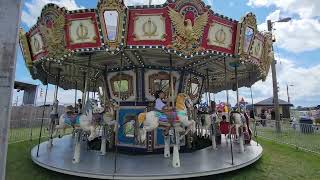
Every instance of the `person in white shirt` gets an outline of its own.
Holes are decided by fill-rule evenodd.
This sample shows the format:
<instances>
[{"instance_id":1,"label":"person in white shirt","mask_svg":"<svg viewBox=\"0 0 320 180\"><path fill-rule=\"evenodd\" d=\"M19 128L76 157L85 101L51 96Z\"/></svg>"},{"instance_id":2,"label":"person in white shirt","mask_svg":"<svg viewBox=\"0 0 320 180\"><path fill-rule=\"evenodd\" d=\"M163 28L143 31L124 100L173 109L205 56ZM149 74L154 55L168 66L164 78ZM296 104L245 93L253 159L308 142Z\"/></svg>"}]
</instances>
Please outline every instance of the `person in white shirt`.
<instances>
[{"instance_id":1,"label":"person in white shirt","mask_svg":"<svg viewBox=\"0 0 320 180\"><path fill-rule=\"evenodd\" d=\"M161 90L157 91L156 90L155 96L156 100L155 101L155 110L162 112L168 111L170 109L163 101L163 100L165 97L165 93Z\"/></svg>"}]
</instances>

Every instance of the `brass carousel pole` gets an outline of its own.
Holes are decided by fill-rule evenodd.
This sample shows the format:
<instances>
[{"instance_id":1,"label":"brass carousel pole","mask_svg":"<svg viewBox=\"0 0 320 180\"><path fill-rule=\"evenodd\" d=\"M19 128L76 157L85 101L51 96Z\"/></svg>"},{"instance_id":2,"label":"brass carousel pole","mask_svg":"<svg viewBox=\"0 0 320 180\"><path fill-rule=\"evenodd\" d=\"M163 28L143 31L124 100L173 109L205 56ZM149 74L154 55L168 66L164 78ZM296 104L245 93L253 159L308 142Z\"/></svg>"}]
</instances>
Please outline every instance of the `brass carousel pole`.
<instances>
[{"instance_id":1,"label":"brass carousel pole","mask_svg":"<svg viewBox=\"0 0 320 180\"><path fill-rule=\"evenodd\" d=\"M114 140L115 144L115 150L114 167L114 173L118 172L117 171L117 163L118 147L117 145L118 141L118 127L120 116L120 111L121 93L122 79L123 63L123 55L121 51L120 54L120 72L119 76L120 82L118 84L118 97L119 99L118 104L118 108L116 114L115 132L115 136Z\"/></svg>"},{"instance_id":2,"label":"brass carousel pole","mask_svg":"<svg viewBox=\"0 0 320 180\"><path fill-rule=\"evenodd\" d=\"M254 104L253 97L252 86L251 84L250 87L250 92L252 105L251 109L252 107L252 111L254 122L254 136L257 143L258 146L258 140L257 133L256 122L255 113ZM249 73L249 77L250 85L251 83L251 73ZM252 71L253 73L253 68Z\"/></svg>"},{"instance_id":3,"label":"brass carousel pole","mask_svg":"<svg viewBox=\"0 0 320 180\"><path fill-rule=\"evenodd\" d=\"M206 72L206 89L207 93L206 91L206 97L208 105L209 108L210 106L210 99L209 84L209 71L207 67Z\"/></svg>"},{"instance_id":4,"label":"brass carousel pole","mask_svg":"<svg viewBox=\"0 0 320 180\"><path fill-rule=\"evenodd\" d=\"M170 53L169 57L170 61L170 80L171 94L171 100L173 109L175 107L174 100L174 92L175 94L174 89L173 75L172 73L173 65L172 60L172 56Z\"/></svg>"},{"instance_id":5,"label":"brass carousel pole","mask_svg":"<svg viewBox=\"0 0 320 180\"><path fill-rule=\"evenodd\" d=\"M238 82L238 65L235 65L234 69L235 67L235 74L236 86L236 90L237 104L237 111L240 112L239 99L239 91L238 87L239 89Z\"/></svg>"},{"instance_id":6,"label":"brass carousel pole","mask_svg":"<svg viewBox=\"0 0 320 180\"><path fill-rule=\"evenodd\" d=\"M85 106L84 106L86 102L88 97L87 98L88 84L89 84L88 81L88 76L90 76L90 69L92 54L89 54L88 69L88 70L84 72L84 87L82 97L82 114L84 109Z\"/></svg>"},{"instance_id":7,"label":"brass carousel pole","mask_svg":"<svg viewBox=\"0 0 320 180\"><path fill-rule=\"evenodd\" d=\"M227 69L226 60L224 56L224 66L225 80L226 95L227 103L227 112L229 116L229 92L227 88Z\"/></svg>"},{"instance_id":8,"label":"brass carousel pole","mask_svg":"<svg viewBox=\"0 0 320 180\"><path fill-rule=\"evenodd\" d=\"M231 128L230 123L232 122L229 122L229 133L230 147L231 157L232 165L234 165L233 149L233 146L231 138ZM226 59L224 58L225 78L225 88L227 89L227 70ZM227 91L226 89L227 101L227 105L228 107L229 105L229 98L228 89ZM227 109L227 112L230 120L229 108L229 106ZM225 141L228 142L228 140Z\"/></svg>"},{"instance_id":9,"label":"brass carousel pole","mask_svg":"<svg viewBox=\"0 0 320 180\"><path fill-rule=\"evenodd\" d=\"M55 69L59 72L57 72L56 83L54 94L53 106L53 110L50 114L50 120L51 118L49 130L50 135L48 143L48 148L50 148L54 145L52 144L53 138L53 133L55 124L57 124L58 116L58 92L59 88L60 78L61 69Z\"/></svg>"},{"instance_id":10,"label":"brass carousel pole","mask_svg":"<svg viewBox=\"0 0 320 180\"><path fill-rule=\"evenodd\" d=\"M45 111L47 98L48 88L49 84L48 83L48 75L46 75L46 85L47 83L46 87L45 96L43 107L41 122L39 137L38 141L37 152L37 157L39 157L39 152L40 144L42 136L42 131L44 120ZM50 72L50 68L51 64L49 61L49 74Z\"/></svg>"}]
</instances>

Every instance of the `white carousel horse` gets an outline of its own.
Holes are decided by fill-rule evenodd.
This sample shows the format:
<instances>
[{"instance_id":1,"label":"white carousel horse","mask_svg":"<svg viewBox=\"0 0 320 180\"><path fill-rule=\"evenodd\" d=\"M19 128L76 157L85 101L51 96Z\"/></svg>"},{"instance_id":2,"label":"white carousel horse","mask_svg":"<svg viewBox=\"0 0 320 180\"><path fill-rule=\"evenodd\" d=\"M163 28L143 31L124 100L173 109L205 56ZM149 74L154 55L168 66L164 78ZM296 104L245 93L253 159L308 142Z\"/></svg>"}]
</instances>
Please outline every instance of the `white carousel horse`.
<instances>
[{"instance_id":1,"label":"white carousel horse","mask_svg":"<svg viewBox=\"0 0 320 180\"><path fill-rule=\"evenodd\" d=\"M215 111L215 113L207 114L201 114L199 119L200 131L200 135L203 136L211 136L212 146L213 150L217 148L216 144L216 140L215 137L217 132L217 128L218 128L221 121L222 121L222 117L223 115L226 116L227 119L228 115L229 114L222 112L216 113Z\"/></svg>"},{"instance_id":2,"label":"white carousel horse","mask_svg":"<svg viewBox=\"0 0 320 180\"><path fill-rule=\"evenodd\" d=\"M184 131L182 137L186 135L190 130L193 134L196 129L194 120L189 120L188 113L188 109L193 109L193 103L191 99L187 94L183 93L179 93L176 100L176 113L178 117L178 121L173 121L172 125L168 122L166 126L174 129L174 141L175 141L173 153L173 160L172 162L174 167L180 167L179 152L179 143L181 139L179 136L180 132ZM139 114L138 118L140 127L143 126L139 131L139 138L140 142L144 142L146 139L146 133L154 130L159 127L159 111L152 111L148 112ZM165 137L165 141L164 156L166 157L170 157L170 139L167 134Z\"/></svg>"},{"instance_id":3,"label":"white carousel horse","mask_svg":"<svg viewBox=\"0 0 320 180\"><path fill-rule=\"evenodd\" d=\"M59 102L60 101L56 100L53 102L52 109L52 110L49 115L50 117L50 123L48 129L49 135L48 148L51 148L53 144L52 142L53 140L54 132L55 124L57 124L57 121L59 117L58 116L58 106Z\"/></svg>"},{"instance_id":4,"label":"white carousel horse","mask_svg":"<svg viewBox=\"0 0 320 180\"><path fill-rule=\"evenodd\" d=\"M236 136L239 140L240 146L240 152L244 153L244 134L243 129L248 129L247 127L246 120L244 116L244 115L239 112L235 111L233 111L232 113L231 111L230 117L231 129L230 127L229 137L231 134L231 130L235 128L235 132Z\"/></svg>"},{"instance_id":5,"label":"white carousel horse","mask_svg":"<svg viewBox=\"0 0 320 180\"><path fill-rule=\"evenodd\" d=\"M120 107L119 106L117 102L115 100L111 99L112 100L106 103L108 104L105 104L105 108L103 114L103 121L101 125L102 129L102 133L101 138L102 136L101 143L101 148L100 150L102 155L105 155L106 153L106 142L109 141L110 149L112 146L112 144L115 131L116 133L116 128L118 128L117 123L118 122L114 119L116 110ZM107 128L111 134L107 135Z\"/></svg>"},{"instance_id":6,"label":"white carousel horse","mask_svg":"<svg viewBox=\"0 0 320 180\"><path fill-rule=\"evenodd\" d=\"M75 163L79 163L80 161L80 144L82 132L90 132L88 139L90 141L97 137L96 129L97 123L93 122L93 111L97 112L101 109L98 109L97 101L92 99L88 99L85 105L84 110L82 114L73 114L73 112L67 112L59 117L59 125L56 126L56 130L58 133L59 129L66 129L66 127L71 126L74 128L75 132L75 146L73 158L72 162Z\"/></svg>"},{"instance_id":7,"label":"white carousel horse","mask_svg":"<svg viewBox=\"0 0 320 180\"><path fill-rule=\"evenodd\" d=\"M187 128L186 132L188 133L190 131L195 132L195 121L193 120L189 120L187 113L188 109L192 109L193 107L193 103L191 99L187 94L183 93L179 93L176 100L176 111L181 127L186 128ZM139 125L143 125L143 126L140 130L139 135L140 133L140 142L144 142L146 138L146 133L155 130L159 125L159 112L157 111L149 111L151 112L140 113L138 117L139 123Z\"/></svg>"},{"instance_id":8,"label":"white carousel horse","mask_svg":"<svg viewBox=\"0 0 320 180\"><path fill-rule=\"evenodd\" d=\"M86 132L90 132L90 134L88 138L89 141L93 140L97 135L96 131L95 131L97 124L93 122L93 112L97 112L101 110L99 109L98 108L97 101L92 99L88 99L86 103L84 108L84 112L81 114L76 114L76 115L72 113L71 114L65 113L61 115L59 119L59 123L55 128L57 132L61 129L67 129L65 128L72 126L75 130L80 129Z\"/></svg>"}]
</instances>

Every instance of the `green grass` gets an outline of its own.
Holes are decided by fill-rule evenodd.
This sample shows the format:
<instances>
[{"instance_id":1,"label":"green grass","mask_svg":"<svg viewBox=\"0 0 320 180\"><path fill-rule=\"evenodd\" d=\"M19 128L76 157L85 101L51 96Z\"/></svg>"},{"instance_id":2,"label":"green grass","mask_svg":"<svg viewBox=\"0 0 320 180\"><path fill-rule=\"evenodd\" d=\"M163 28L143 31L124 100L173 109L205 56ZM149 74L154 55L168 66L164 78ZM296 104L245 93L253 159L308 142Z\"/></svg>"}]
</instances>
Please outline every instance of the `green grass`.
<instances>
[{"instance_id":1,"label":"green grass","mask_svg":"<svg viewBox=\"0 0 320 180\"><path fill-rule=\"evenodd\" d=\"M39 137L40 131L40 127L36 127L38 128L31 128L33 129L27 128L14 128L10 129L9 136L9 144L12 143L24 141L33 139L37 139ZM42 128L42 137L47 137L48 135L47 126ZM66 130L66 134L71 133L73 129L69 128Z\"/></svg>"},{"instance_id":2,"label":"green grass","mask_svg":"<svg viewBox=\"0 0 320 180\"><path fill-rule=\"evenodd\" d=\"M285 143L300 147L300 148L304 148L312 151L320 153L320 133L306 134L301 133L300 130L295 130L292 128L283 128L281 133L280 134L275 132L275 128L271 128L269 127L267 128L257 127L258 136L264 137L270 139L283 143Z\"/></svg>"},{"instance_id":3,"label":"green grass","mask_svg":"<svg viewBox=\"0 0 320 180\"><path fill-rule=\"evenodd\" d=\"M306 179L310 180L315 179L319 179L320 175L320 156L314 155L314 154L301 151L286 145L278 144L265 140L259 139L259 143L261 143L264 150L261 159L249 166L239 170L215 176L195 178L196 180L201 179L268 179L299 179L303 180ZM33 163L30 156L30 151L33 146L36 145L36 141L29 141L27 142L10 144L8 149L7 170L6 179L9 180L58 180L63 179L67 180L76 179L85 179L83 178L73 177L53 172L40 167Z\"/></svg>"}]
</instances>

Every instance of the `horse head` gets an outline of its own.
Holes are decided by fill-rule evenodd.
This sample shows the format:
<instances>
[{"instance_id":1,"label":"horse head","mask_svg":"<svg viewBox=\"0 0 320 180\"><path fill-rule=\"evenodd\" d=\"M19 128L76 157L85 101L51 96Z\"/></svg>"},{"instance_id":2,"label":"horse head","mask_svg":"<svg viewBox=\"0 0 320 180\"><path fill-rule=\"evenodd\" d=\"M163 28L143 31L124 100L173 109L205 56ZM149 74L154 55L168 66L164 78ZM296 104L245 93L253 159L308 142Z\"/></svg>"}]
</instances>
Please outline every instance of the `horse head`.
<instances>
[{"instance_id":1,"label":"horse head","mask_svg":"<svg viewBox=\"0 0 320 180\"><path fill-rule=\"evenodd\" d=\"M243 116L240 112L236 111L232 111L230 115L230 123L233 124L244 124L245 120L244 122L244 118Z\"/></svg>"},{"instance_id":2,"label":"horse head","mask_svg":"<svg viewBox=\"0 0 320 180\"><path fill-rule=\"evenodd\" d=\"M189 95L188 95L184 93L179 93L176 100L176 108L179 110L185 110L185 108L192 109L193 107L193 103Z\"/></svg>"}]
</instances>

